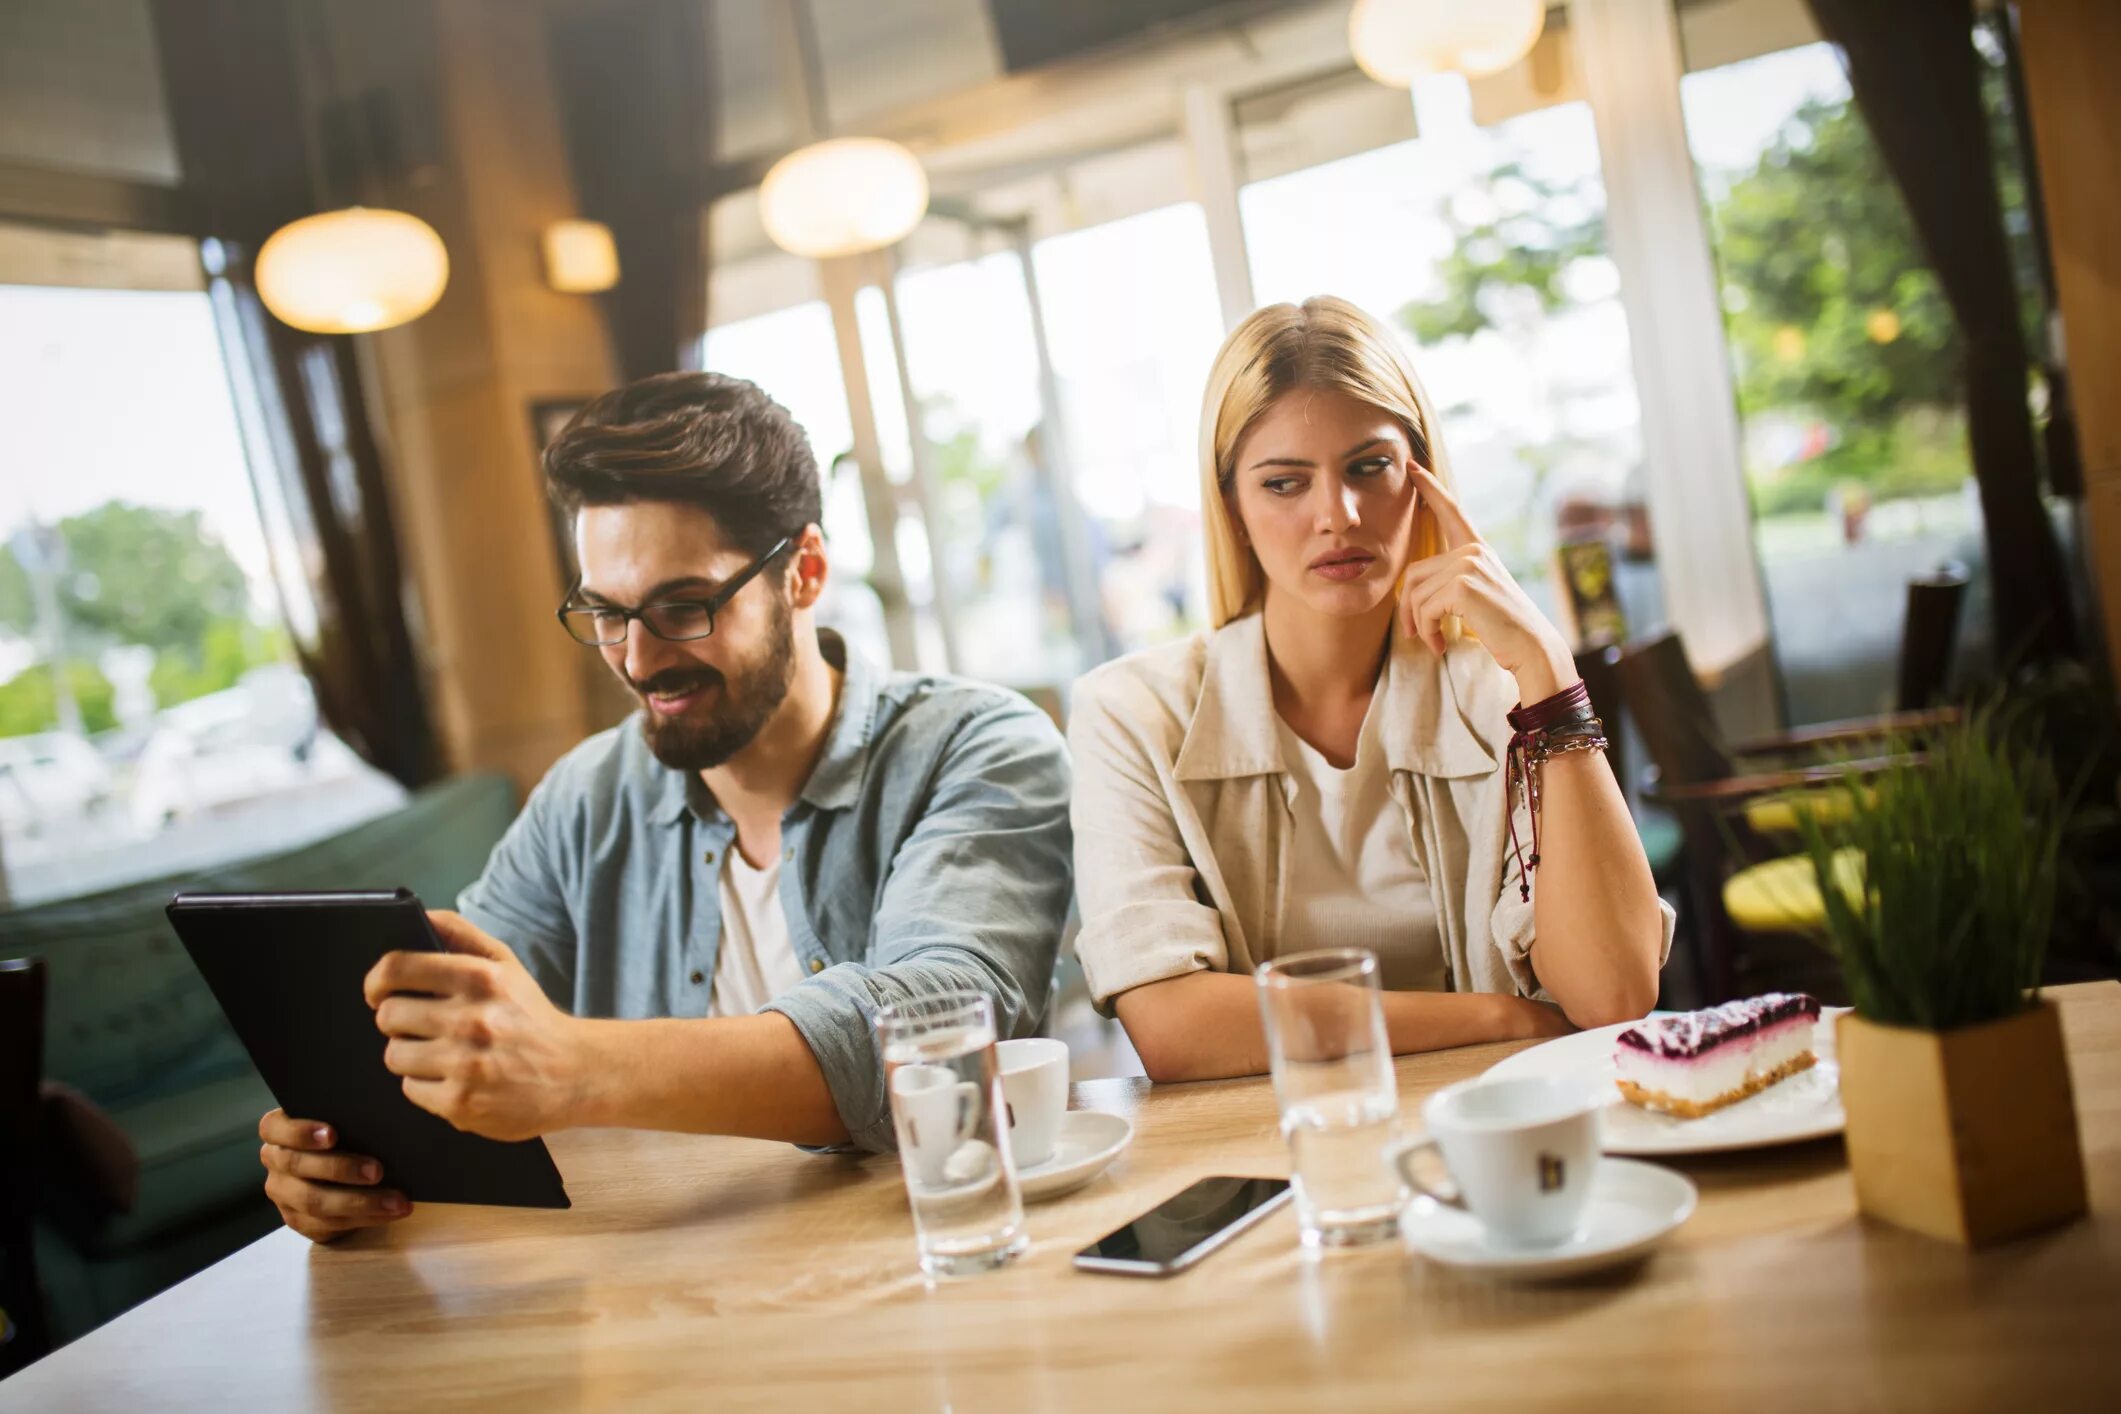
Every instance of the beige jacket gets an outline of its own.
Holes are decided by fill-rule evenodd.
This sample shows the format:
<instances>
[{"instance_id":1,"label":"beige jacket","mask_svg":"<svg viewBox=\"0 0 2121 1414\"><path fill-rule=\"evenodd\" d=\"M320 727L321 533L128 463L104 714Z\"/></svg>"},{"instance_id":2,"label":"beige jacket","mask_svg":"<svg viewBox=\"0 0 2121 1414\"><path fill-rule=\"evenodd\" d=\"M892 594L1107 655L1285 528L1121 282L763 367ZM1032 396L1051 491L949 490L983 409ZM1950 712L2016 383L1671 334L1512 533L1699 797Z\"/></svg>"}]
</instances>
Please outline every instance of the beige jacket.
<instances>
[{"instance_id":1,"label":"beige jacket","mask_svg":"<svg viewBox=\"0 0 2121 1414\"><path fill-rule=\"evenodd\" d=\"M1262 619L1255 613L1183 642L1136 653L1100 667L1076 684L1068 728L1075 778L1072 807L1076 882L1083 919L1077 949L1096 1005L1110 1015L1111 997L1134 987L1200 970L1247 973L1285 948L1280 931L1286 897L1302 883L1288 876L1291 780L1275 728ZM1527 959L1534 937L1533 907L1523 900L1505 823L1507 714L1517 700L1513 681L1476 642L1460 642L1441 661L1424 645L1396 634L1378 690L1392 793L1406 816L1416 860L1431 885L1452 991L1506 992L1549 1001ZM1515 825L1529 856L1530 819L1520 802ZM1331 939L1287 939L1287 951L1332 945ZM1662 956L1669 953L1674 916L1664 908Z\"/></svg>"}]
</instances>

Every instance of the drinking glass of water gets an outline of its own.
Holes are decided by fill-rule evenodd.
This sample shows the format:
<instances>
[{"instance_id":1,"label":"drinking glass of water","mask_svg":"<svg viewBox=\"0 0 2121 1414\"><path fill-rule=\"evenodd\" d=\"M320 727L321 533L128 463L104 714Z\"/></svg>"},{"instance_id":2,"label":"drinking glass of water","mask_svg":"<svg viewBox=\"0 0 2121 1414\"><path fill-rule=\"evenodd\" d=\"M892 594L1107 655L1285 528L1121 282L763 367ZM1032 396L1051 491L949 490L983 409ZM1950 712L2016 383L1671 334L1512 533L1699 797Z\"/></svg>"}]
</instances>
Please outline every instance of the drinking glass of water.
<instances>
[{"instance_id":1,"label":"drinking glass of water","mask_svg":"<svg viewBox=\"0 0 2121 1414\"><path fill-rule=\"evenodd\" d=\"M1333 949L1288 955L1263 965L1255 972L1284 1136L1290 1144L1293 1180L1303 1241L1311 1247L1360 1245L1395 1235L1406 1193L1388 1154L1399 1133L1396 1079L1382 1011L1378 960L1368 949Z\"/></svg>"},{"instance_id":2,"label":"drinking glass of water","mask_svg":"<svg viewBox=\"0 0 2121 1414\"><path fill-rule=\"evenodd\" d=\"M1019 1187L1007 1141L1007 1124L995 1047L996 1029L991 998L973 991L951 991L912 999L880 1009L876 1021L885 1069L885 1080L924 1272L932 1276L958 1276L998 1268L1027 1247Z\"/></svg>"}]
</instances>

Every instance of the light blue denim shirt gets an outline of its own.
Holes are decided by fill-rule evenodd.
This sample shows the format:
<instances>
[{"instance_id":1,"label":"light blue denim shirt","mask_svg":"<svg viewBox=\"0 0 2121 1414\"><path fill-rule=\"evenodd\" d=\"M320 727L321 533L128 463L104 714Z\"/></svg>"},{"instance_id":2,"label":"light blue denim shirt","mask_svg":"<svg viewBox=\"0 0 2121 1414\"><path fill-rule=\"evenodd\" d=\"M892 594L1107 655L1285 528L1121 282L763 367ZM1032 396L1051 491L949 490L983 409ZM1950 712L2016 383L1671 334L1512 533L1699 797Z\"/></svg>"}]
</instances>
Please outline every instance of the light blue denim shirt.
<instances>
[{"instance_id":1,"label":"light blue denim shirt","mask_svg":"<svg viewBox=\"0 0 2121 1414\"><path fill-rule=\"evenodd\" d=\"M878 672L827 630L820 647L845 674L827 745L800 797L784 816L780 898L804 981L768 1005L792 1020L815 1054L853 1143L877 1151L894 1147L873 1023L877 1009L899 998L969 987L993 998L1000 1037L1032 1035L1040 1024L1071 891L1068 759L1057 729L1033 704L1005 690L951 678ZM707 1016L722 930L719 883L735 830L696 774L662 767L631 720L586 740L550 769L457 907L466 918L513 947L554 1002L580 1016L634 1018Z\"/></svg>"}]
</instances>

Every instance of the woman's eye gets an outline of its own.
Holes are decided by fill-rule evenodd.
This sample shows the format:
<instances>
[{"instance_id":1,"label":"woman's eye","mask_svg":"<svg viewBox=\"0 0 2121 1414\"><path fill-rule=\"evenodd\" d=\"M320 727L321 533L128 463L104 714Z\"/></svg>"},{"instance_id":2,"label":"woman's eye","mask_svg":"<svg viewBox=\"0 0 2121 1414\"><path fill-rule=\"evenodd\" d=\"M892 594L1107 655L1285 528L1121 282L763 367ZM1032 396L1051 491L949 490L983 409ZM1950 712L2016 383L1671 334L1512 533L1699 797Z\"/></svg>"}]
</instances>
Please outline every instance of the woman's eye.
<instances>
[{"instance_id":1,"label":"woman's eye","mask_svg":"<svg viewBox=\"0 0 2121 1414\"><path fill-rule=\"evenodd\" d=\"M1353 475L1363 477L1375 477L1385 475L1393 464L1390 458L1378 457L1363 460L1352 465L1349 472Z\"/></svg>"},{"instance_id":2,"label":"woman's eye","mask_svg":"<svg viewBox=\"0 0 2121 1414\"><path fill-rule=\"evenodd\" d=\"M1301 489L1301 482L1299 478L1291 477L1273 477L1261 483L1264 489L1277 496L1287 496Z\"/></svg>"}]
</instances>

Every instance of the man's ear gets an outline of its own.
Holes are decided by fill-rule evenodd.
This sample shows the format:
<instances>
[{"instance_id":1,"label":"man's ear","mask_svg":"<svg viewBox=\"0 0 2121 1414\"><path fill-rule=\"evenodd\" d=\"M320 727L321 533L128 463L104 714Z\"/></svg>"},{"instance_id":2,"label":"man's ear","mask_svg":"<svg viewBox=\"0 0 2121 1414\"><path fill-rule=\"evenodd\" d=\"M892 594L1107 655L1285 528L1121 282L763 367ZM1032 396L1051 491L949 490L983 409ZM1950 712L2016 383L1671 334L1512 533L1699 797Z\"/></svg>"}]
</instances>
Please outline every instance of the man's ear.
<instances>
[{"instance_id":1,"label":"man's ear","mask_svg":"<svg viewBox=\"0 0 2121 1414\"><path fill-rule=\"evenodd\" d=\"M786 587L790 604L796 609L813 608L821 597L830 573L822 529L813 523L803 529L789 555L786 573Z\"/></svg>"}]
</instances>

